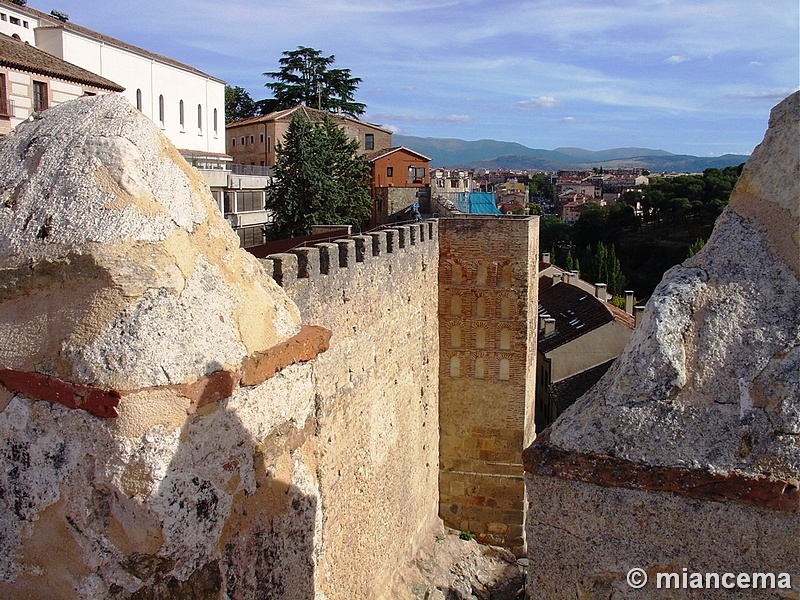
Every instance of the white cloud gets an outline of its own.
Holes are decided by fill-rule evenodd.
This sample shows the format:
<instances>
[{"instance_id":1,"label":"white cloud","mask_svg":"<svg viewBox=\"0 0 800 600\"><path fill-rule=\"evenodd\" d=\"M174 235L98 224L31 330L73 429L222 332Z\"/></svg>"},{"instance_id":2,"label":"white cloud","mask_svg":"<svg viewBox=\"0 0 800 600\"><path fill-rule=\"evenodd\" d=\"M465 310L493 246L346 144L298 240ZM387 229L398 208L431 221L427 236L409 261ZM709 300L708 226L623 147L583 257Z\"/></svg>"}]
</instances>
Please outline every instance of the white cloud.
<instances>
[{"instance_id":1,"label":"white cloud","mask_svg":"<svg viewBox=\"0 0 800 600\"><path fill-rule=\"evenodd\" d=\"M794 89L786 88L781 89L744 91L727 94L726 99L734 101L751 102L770 101L768 102L778 103L798 89Z\"/></svg>"},{"instance_id":2,"label":"white cloud","mask_svg":"<svg viewBox=\"0 0 800 600\"><path fill-rule=\"evenodd\" d=\"M670 64L678 64L690 61L691 59L687 57L680 55L672 55L663 61Z\"/></svg>"},{"instance_id":3,"label":"white cloud","mask_svg":"<svg viewBox=\"0 0 800 600\"><path fill-rule=\"evenodd\" d=\"M570 125L573 124L577 124L587 122L583 119L570 116L568 116L563 118L560 121L561 123Z\"/></svg>"},{"instance_id":4,"label":"white cloud","mask_svg":"<svg viewBox=\"0 0 800 600\"><path fill-rule=\"evenodd\" d=\"M557 104L556 98L552 96L542 96L524 101L518 102L516 107L526 110L538 110L552 108Z\"/></svg>"},{"instance_id":5,"label":"white cloud","mask_svg":"<svg viewBox=\"0 0 800 600\"><path fill-rule=\"evenodd\" d=\"M369 118L373 120L391 120L411 122L451 123L465 123L473 120L470 115L451 114L447 115L402 114L393 114L380 113L376 114L370 114Z\"/></svg>"}]
</instances>

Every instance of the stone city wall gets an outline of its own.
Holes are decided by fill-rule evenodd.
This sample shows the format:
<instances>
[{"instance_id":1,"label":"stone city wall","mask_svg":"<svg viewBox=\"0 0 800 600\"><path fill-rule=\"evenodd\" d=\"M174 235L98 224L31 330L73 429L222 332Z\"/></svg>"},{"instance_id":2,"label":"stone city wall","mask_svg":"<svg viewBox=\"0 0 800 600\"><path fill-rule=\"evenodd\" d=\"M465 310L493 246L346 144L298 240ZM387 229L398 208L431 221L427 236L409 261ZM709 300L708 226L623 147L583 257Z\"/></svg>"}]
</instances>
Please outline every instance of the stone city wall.
<instances>
[{"instance_id":1,"label":"stone city wall","mask_svg":"<svg viewBox=\"0 0 800 600\"><path fill-rule=\"evenodd\" d=\"M393 571L412 556L437 524L438 416L438 337L437 320L438 234L436 221L427 221L276 255L261 261L299 308L303 321L318 324L332 330L331 348L314 362L312 370L316 388L316 413L317 475L322 512L317 565L318 588L330 598L370 598L382 592Z\"/></svg>"},{"instance_id":2,"label":"stone city wall","mask_svg":"<svg viewBox=\"0 0 800 600\"><path fill-rule=\"evenodd\" d=\"M78 99L47 111L5 137L0 153L0 338L0 597L147 599L372 598L383 592L394 569L411 557L424 536L437 524L437 243L435 223L426 223L333 244L334 254L308 249L261 263L244 251L218 211L205 183L147 118L119 96ZM264 272L272 266L284 289Z\"/></svg>"}]
</instances>

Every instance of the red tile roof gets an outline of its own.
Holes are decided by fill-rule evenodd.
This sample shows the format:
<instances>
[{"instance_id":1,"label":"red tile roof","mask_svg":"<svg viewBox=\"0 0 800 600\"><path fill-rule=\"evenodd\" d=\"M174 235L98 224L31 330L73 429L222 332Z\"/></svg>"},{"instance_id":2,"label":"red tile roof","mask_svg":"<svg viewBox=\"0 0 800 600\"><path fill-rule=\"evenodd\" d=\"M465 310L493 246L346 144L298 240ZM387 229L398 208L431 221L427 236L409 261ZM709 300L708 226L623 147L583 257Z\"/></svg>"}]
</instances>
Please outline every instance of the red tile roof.
<instances>
[{"instance_id":1,"label":"red tile roof","mask_svg":"<svg viewBox=\"0 0 800 600\"><path fill-rule=\"evenodd\" d=\"M563 282L553 285L551 278L543 277L539 279L539 316L546 314L555 319L555 332L546 336L540 333L538 339L538 351L545 354L587 333L615 320L633 329L634 323L633 317L608 303L601 301L588 292L577 287Z\"/></svg>"},{"instance_id":2,"label":"red tile roof","mask_svg":"<svg viewBox=\"0 0 800 600\"><path fill-rule=\"evenodd\" d=\"M86 85L105 90L119 92L124 91L125 88L112 81L70 63L26 43L17 40L0 33L0 66L7 67Z\"/></svg>"}]
</instances>

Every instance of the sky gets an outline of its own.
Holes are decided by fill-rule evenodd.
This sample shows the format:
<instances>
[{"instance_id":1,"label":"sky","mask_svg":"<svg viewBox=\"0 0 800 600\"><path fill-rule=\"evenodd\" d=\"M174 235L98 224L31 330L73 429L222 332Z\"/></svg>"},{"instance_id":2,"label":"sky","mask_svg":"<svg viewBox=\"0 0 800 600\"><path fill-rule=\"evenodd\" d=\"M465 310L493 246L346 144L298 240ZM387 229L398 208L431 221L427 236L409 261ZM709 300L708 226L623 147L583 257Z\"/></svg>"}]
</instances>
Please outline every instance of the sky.
<instances>
[{"instance_id":1,"label":"sky","mask_svg":"<svg viewBox=\"0 0 800 600\"><path fill-rule=\"evenodd\" d=\"M277 70L282 52L306 45L336 57L335 68L346 68L362 80L355 99L368 105L363 119L405 135L516 142L535 148L579 147L594 150L623 147L642 147L692 155L749 154L764 136L771 107L800 87L800 3L796 0L452 0L224 0L101 0L29 0L28 6L49 13L52 8L68 13L71 21L198 68L234 86L244 87L256 100L270 96L263 73Z\"/></svg>"}]
</instances>

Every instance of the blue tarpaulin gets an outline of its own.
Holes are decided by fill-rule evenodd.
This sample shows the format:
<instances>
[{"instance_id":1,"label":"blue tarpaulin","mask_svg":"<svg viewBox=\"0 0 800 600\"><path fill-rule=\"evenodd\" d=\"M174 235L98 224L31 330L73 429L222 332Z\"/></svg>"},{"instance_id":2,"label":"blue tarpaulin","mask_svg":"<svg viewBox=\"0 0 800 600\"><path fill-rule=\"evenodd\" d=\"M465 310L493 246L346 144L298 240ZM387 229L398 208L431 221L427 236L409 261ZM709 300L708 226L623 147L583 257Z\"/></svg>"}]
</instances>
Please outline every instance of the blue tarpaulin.
<instances>
[{"instance_id":1,"label":"blue tarpaulin","mask_svg":"<svg viewBox=\"0 0 800 600\"><path fill-rule=\"evenodd\" d=\"M456 203L458 210L465 213L476 214L502 214L496 205L493 193L477 192L460 193Z\"/></svg>"}]
</instances>

